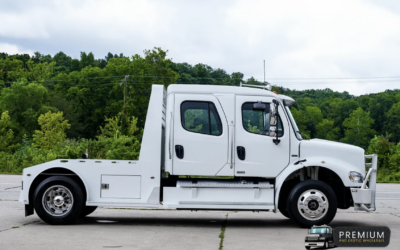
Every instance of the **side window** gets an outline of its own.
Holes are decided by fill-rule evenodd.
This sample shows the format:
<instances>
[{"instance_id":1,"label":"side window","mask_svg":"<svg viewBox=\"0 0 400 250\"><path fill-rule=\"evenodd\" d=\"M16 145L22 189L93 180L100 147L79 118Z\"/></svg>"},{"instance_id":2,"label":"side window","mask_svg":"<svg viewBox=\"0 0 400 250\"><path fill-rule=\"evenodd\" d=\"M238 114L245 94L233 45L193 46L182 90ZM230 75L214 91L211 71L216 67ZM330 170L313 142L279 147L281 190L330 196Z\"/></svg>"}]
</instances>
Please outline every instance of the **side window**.
<instances>
[{"instance_id":1,"label":"side window","mask_svg":"<svg viewBox=\"0 0 400 250\"><path fill-rule=\"evenodd\" d=\"M242 105L242 120L244 129L248 132L263 135L269 135L269 129L270 125L269 118L269 104L265 103L266 107L264 111L258 110L253 110L253 106L254 102L247 102ZM278 115L278 121L277 126L278 132L278 136L283 136L283 128L281 120Z\"/></svg>"},{"instance_id":2,"label":"side window","mask_svg":"<svg viewBox=\"0 0 400 250\"><path fill-rule=\"evenodd\" d=\"M222 126L220 118L214 104L210 102L190 101L186 101L181 104L181 120L183 128L189 131L197 133L212 135L216 135L218 136L222 134Z\"/></svg>"}]
</instances>

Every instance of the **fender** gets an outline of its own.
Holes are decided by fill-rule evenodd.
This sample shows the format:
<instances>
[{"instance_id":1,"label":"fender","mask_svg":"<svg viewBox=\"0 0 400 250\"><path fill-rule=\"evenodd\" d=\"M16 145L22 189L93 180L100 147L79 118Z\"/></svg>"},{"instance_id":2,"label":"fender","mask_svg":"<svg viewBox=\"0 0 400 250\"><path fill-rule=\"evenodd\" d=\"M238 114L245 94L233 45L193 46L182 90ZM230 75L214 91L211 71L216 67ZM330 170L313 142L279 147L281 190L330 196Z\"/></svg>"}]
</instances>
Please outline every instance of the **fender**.
<instances>
[{"instance_id":1,"label":"fender","mask_svg":"<svg viewBox=\"0 0 400 250\"><path fill-rule=\"evenodd\" d=\"M286 167L276 178L275 183L276 187L275 192L275 201L276 207L279 200L280 190L284 182L290 174L304 167L308 167L313 166L323 167L329 169L338 175L346 187L360 187L361 183L358 184L350 181L348 175L350 171L358 171L359 167L350 164L337 158L333 158L325 156L317 156L313 157L308 157L306 162L299 163L298 165L291 164ZM366 173L361 173L364 175Z\"/></svg>"},{"instance_id":2,"label":"fender","mask_svg":"<svg viewBox=\"0 0 400 250\"><path fill-rule=\"evenodd\" d=\"M30 167L31 168L25 168L23 171L23 181L24 179L23 188L19 201L27 205L28 205L30 201L29 198L29 194L31 187L32 183L37 179L40 174L47 170L54 168L64 169L72 172L77 176L79 177L83 184L85 189L86 195L86 201L89 200L89 193L87 187L87 185L84 179L77 169L72 169L64 166L60 166L60 160L55 160L53 161L37 165L34 166L34 168Z\"/></svg>"}]
</instances>

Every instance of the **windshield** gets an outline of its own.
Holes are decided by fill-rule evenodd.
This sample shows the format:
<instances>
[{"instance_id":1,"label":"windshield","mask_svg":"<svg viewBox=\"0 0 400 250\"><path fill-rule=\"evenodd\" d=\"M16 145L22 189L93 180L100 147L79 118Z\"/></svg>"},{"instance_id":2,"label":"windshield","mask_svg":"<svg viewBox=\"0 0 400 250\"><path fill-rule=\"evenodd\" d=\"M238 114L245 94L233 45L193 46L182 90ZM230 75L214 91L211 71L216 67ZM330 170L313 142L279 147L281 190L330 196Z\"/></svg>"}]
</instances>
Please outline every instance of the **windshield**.
<instances>
[{"instance_id":1,"label":"windshield","mask_svg":"<svg viewBox=\"0 0 400 250\"><path fill-rule=\"evenodd\" d=\"M292 124L294 131L296 135L297 139L302 140L303 140L303 138L300 133L299 128L297 126L296 122L293 117L292 115L292 111L291 113L290 110L289 106L286 106L285 104L285 108L288 113L290 120L290 121Z\"/></svg>"},{"instance_id":2,"label":"windshield","mask_svg":"<svg viewBox=\"0 0 400 250\"><path fill-rule=\"evenodd\" d=\"M302 140L303 139L298 128L296 123L291 113L289 106L286 106L285 104L285 108L287 112L290 119L292 125L295 132L296 137L300 140Z\"/></svg>"},{"instance_id":3,"label":"windshield","mask_svg":"<svg viewBox=\"0 0 400 250\"><path fill-rule=\"evenodd\" d=\"M310 234L322 234L327 233L327 228L311 228L310 230ZM329 230L328 231L329 233Z\"/></svg>"}]
</instances>

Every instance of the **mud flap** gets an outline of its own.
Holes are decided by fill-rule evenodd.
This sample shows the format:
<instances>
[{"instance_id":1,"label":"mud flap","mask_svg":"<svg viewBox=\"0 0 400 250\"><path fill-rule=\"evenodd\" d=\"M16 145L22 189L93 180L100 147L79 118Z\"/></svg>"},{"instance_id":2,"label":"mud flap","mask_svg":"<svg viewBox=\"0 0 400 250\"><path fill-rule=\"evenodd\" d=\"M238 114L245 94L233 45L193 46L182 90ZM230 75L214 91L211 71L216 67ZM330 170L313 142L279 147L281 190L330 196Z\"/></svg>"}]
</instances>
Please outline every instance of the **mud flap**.
<instances>
[{"instance_id":1,"label":"mud flap","mask_svg":"<svg viewBox=\"0 0 400 250\"><path fill-rule=\"evenodd\" d=\"M34 210L33 205L27 204L29 205L25 205L25 217L29 216L34 214Z\"/></svg>"}]
</instances>

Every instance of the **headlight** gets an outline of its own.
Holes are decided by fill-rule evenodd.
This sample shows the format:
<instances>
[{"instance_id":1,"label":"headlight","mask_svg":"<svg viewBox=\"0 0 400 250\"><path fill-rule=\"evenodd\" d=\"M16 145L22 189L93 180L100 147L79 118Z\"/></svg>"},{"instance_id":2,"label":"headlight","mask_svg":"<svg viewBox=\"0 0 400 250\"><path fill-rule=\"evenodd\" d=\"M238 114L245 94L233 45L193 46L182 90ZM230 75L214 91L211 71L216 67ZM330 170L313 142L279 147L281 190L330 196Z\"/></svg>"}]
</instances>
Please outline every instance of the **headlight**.
<instances>
[{"instance_id":1,"label":"headlight","mask_svg":"<svg viewBox=\"0 0 400 250\"><path fill-rule=\"evenodd\" d=\"M353 182L358 183L362 183L363 181L363 175L357 172L353 171L349 173L349 179Z\"/></svg>"},{"instance_id":2,"label":"headlight","mask_svg":"<svg viewBox=\"0 0 400 250\"><path fill-rule=\"evenodd\" d=\"M325 237L319 237L319 240L325 240Z\"/></svg>"}]
</instances>

